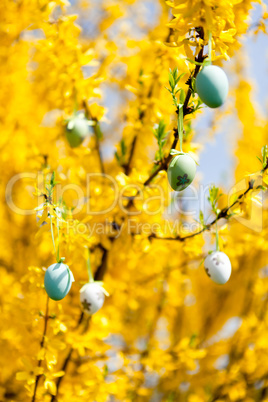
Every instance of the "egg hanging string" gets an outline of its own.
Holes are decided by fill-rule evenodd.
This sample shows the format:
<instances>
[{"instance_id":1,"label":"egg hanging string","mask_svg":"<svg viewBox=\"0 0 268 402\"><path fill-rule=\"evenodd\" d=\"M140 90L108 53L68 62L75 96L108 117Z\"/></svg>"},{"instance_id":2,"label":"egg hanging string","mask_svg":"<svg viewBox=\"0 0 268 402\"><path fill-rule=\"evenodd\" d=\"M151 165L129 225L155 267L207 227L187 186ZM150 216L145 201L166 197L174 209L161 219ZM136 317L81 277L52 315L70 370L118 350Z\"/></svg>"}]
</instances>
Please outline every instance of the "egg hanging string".
<instances>
[{"instance_id":1,"label":"egg hanging string","mask_svg":"<svg viewBox=\"0 0 268 402\"><path fill-rule=\"evenodd\" d=\"M220 251L219 244L219 238L218 231L217 220L215 225L216 235L216 251Z\"/></svg>"},{"instance_id":2,"label":"egg hanging string","mask_svg":"<svg viewBox=\"0 0 268 402\"><path fill-rule=\"evenodd\" d=\"M180 152L184 153L183 152L182 148L183 140L183 104L179 104L178 109L179 109L178 120L178 130L179 138L180 148Z\"/></svg>"},{"instance_id":3,"label":"egg hanging string","mask_svg":"<svg viewBox=\"0 0 268 402\"><path fill-rule=\"evenodd\" d=\"M73 115L76 115L78 112L78 103L77 94L77 90L74 84L73 94L74 92L74 104L73 111Z\"/></svg>"},{"instance_id":4,"label":"egg hanging string","mask_svg":"<svg viewBox=\"0 0 268 402\"><path fill-rule=\"evenodd\" d=\"M58 257L58 252L56 250L54 235L53 227L52 218L52 214L53 208L54 207L50 206L50 227L51 235L54 251L56 258L57 262L58 262L57 255Z\"/></svg>"},{"instance_id":5,"label":"egg hanging string","mask_svg":"<svg viewBox=\"0 0 268 402\"><path fill-rule=\"evenodd\" d=\"M88 252L87 265L87 269L89 278L89 282L91 283L95 281L94 280L91 268L90 255L90 250L88 247Z\"/></svg>"},{"instance_id":6,"label":"egg hanging string","mask_svg":"<svg viewBox=\"0 0 268 402\"><path fill-rule=\"evenodd\" d=\"M109 296L109 294L103 286L103 281L95 281L94 278L91 267L91 261L90 256L91 256L89 248L85 247L86 248L88 253L86 261L87 261L87 268L89 280L89 282L84 285L80 290L80 293L84 291L87 287L90 284L94 283L99 285L102 289L103 293L107 296Z\"/></svg>"},{"instance_id":7,"label":"egg hanging string","mask_svg":"<svg viewBox=\"0 0 268 402\"><path fill-rule=\"evenodd\" d=\"M55 213L56 217L57 239L57 246L56 248L54 234L52 216L53 211L54 213L53 206L54 205L50 205L50 228L52 241L56 260L59 264L60 262L64 261L65 257L61 258L59 257L60 245L60 235L59 224L59 220L56 214L56 210Z\"/></svg>"},{"instance_id":8,"label":"egg hanging string","mask_svg":"<svg viewBox=\"0 0 268 402\"><path fill-rule=\"evenodd\" d=\"M49 206L50 227L52 241L55 255L56 259L57 262L60 263L66 259L64 258L59 258L60 236L59 219L57 215L57 210L53 205L53 194L54 188L56 184L55 179L55 172L53 172L50 181L50 186L48 189L49 197L48 197L50 201L48 202ZM56 248L54 235L53 224L52 215L55 216L56 221L57 235L57 246Z\"/></svg>"},{"instance_id":9,"label":"egg hanging string","mask_svg":"<svg viewBox=\"0 0 268 402\"><path fill-rule=\"evenodd\" d=\"M212 32L210 31L208 31L208 64L211 65L212 63Z\"/></svg>"}]
</instances>

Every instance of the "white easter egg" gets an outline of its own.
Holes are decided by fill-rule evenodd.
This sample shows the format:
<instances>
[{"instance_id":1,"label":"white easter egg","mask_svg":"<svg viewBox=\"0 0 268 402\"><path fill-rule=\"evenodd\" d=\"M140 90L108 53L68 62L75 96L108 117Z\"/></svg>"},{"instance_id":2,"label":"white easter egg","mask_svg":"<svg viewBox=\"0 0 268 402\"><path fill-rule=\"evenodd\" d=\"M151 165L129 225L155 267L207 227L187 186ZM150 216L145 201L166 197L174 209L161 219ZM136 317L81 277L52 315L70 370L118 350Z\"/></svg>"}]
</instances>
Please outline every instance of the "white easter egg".
<instances>
[{"instance_id":1,"label":"white easter egg","mask_svg":"<svg viewBox=\"0 0 268 402\"><path fill-rule=\"evenodd\" d=\"M83 311L88 314L91 315L97 312L103 305L105 296L102 288L99 284L92 282L93 283L88 283L81 288L80 293L80 301L82 305Z\"/></svg>"},{"instance_id":2,"label":"white easter egg","mask_svg":"<svg viewBox=\"0 0 268 402\"><path fill-rule=\"evenodd\" d=\"M218 251L214 251L206 257L204 264L205 270L207 274L215 283L220 284L224 284L229 280L231 273L231 263L229 258L225 253Z\"/></svg>"}]
</instances>

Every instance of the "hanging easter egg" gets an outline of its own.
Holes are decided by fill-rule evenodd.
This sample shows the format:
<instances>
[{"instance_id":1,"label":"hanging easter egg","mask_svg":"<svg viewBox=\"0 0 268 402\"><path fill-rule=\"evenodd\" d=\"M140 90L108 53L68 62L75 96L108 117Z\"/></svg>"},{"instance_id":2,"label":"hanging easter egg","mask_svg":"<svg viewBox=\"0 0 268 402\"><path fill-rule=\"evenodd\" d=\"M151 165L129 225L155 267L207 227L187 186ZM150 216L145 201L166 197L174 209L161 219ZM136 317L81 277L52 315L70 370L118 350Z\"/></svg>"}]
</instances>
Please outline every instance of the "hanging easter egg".
<instances>
[{"instance_id":1,"label":"hanging easter egg","mask_svg":"<svg viewBox=\"0 0 268 402\"><path fill-rule=\"evenodd\" d=\"M69 143L72 148L77 147L81 144L89 133L89 128L88 121L82 116L76 116L69 120L67 124L66 129L66 137Z\"/></svg>"},{"instance_id":2,"label":"hanging easter egg","mask_svg":"<svg viewBox=\"0 0 268 402\"><path fill-rule=\"evenodd\" d=\"M229 279L231 275L231 263L229 258L225 253L218 251L214 251L205 258L204 264L205 270L207 274L215 283L220 284L225 284Z\"/></svg>"},{"instance_id":3,"label":"hanging easter egg","mask_svg":"<svg viewBox=\"0 0 268 402\"><path fill-rule=\"evenodd\" d=\"M196 80L196 91L203 103L204 103L211 108L216 108L222 105L225 101L227 97L229 86L227 77L224 71L220 67L212 65L209 65L202 68L202 69L198 74Z\"/></svg>"},{"instance_id":4,"label":"hanging easter egg","mask_svg":"<svg viewBox=\"0 0 268 402\"><path fill-rule=\"evenodd\" d=\"M50 265L46 271L44 281L45 289L47 293L50 298L57 301L63 299L67 295L71 288L73 281L74 283L74 278L72 273L68 266L61 262Z\"/></svg>"},{"instance_id":5,"label":"hanging easter egg","mask_svg":"<svg viewBox=\"0 0 268 402\"><path fill-rule=\"evenodd\" d=\"M97 283L93 282L92 283L88 283L81 288L80 293L80 301L84 312L91 315L95 313L103 306L104 300L104 292L103 288Z\"/></svg>"},{"instance_id":6,"label":"hanging easter egg","mask_svg":"<svg viewBox=\"0 0 268 402\"><path fill-rule=\"evenodd\" d=\"M174 157L170 163L167 171L169 184L176 191L182 191L191 184L195 176L196 172L196 163L190 155L186 154L181 154Z\"/></svg>"}]
</instances>

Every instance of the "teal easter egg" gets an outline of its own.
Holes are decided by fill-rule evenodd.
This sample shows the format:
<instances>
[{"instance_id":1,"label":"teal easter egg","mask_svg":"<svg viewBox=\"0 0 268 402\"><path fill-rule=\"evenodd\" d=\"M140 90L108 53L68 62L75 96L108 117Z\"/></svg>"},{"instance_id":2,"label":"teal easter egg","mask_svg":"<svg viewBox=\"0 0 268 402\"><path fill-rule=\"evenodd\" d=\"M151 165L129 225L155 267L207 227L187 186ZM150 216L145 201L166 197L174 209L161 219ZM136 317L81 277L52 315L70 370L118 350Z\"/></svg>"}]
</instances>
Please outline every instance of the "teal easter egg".
<instances>
[{"instance_id":1,"label":"teal easter egg","mask_svg":"<svg viewBox=\"0 0 268 402\"><path fill-rule=\"evenodd\" d=\"M56 263L51 265L50 265L46 271L44 281L45 289L47 293L50 298L57 301L63 299L67 295L71 288L74 278L72 273L67 265L62 263Z\"/></svg>"},{"instance_id":2,"label":"teal easter egg","mask_svg":"<svg viewBox=\"0 0 268 402\"><path fill-rule=\"evenodd\" d=\"M198 74L196 80L196 91L203 103L204 103L211 108L216 108L222 105L225 101L227 97L229 86L227 77L224 71L220 67L212 65L209 65L202 68L202 69Z\"/></svg>"},{"instance_id":3,"label":"teal easter egg","mask_svg":"<svg viewBox=\"0 0 268 402\"><path fill-rule=\"evenodd\" d=\"M70 119L66 127L66 137L69 143L72 148L78 147L84 140L89 133L89 128L87 120L84 118L79 117L75 117L71 119Z\"/></svg>"},{"instance_id":4,"label":"teal easter egg","mask_svg":"<svg viewBox=\"0 0 268 402\"><path fill-rule=\"evenodd\" d=\"M167 173L168 175L168 180L172 188L176 191L182 191L191 184L195 176L196 172L196 164L194 160L190 155L186 154L182 154L174 157L169 165Z\"/></svg>"}]
</instances>

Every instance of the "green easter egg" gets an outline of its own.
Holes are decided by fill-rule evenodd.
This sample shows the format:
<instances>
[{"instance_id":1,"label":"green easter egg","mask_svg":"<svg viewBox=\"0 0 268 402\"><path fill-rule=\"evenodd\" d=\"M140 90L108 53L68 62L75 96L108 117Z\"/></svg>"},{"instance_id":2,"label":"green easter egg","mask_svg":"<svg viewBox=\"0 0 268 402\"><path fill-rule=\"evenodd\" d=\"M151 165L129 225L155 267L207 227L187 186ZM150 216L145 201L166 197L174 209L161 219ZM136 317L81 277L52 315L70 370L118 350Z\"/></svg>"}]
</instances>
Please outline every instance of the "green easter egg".
<instances>
[{"instance_id":1,"label":"green easter egg","mask_svg":"<svg viewBox=\"0 0 268 402\"><path fill-rule=\"evenodd\" d=\"M66 127L66 137L69 143L72 148L77 147L80 145L89 133L89 128L87 120L84 118L79 117L75 117L70 120L69 121Z\"/></svg>"},{"instance_id":2,"label":"green easter egg","mask_svg":"<svg viewBox=\"0 0 268 402\"><path fill-rule=\"evenodd\" d=\"M189 154L185 154L175 156L169 165L167 173L168 173L168 180L172 188L176 191L182 191L191 184L195 176L196 172L196 164L194 160Z\"/></svg>"},{"instance_id":3,"label":"green easter egg","mask_svg":"<svg viewBox=\"0 0 268 402\"><path fill-rule=\"evenodd\" d=\"M220 67L212 65L209 65L202 68L202 69L198 74L196 80L196 91L203 103L204 103L211 108L216 108L222 105L225 101L227 97L229 86L227 77L224 71Z\"/></svg>"},{"instance_id":4,"label":"green easter egg","mask_svg":"<svg viewBox=\"0 0 268 402\"><path fill-rule=\"evenodd\" d=\"M50 298L57 301L63 299L67 295L71 288L74 278L72 273L67 265L62 263L55 263L48 267L46 271L44 281L45 289L47 293Z\"/></svg>"}]
</instances>

